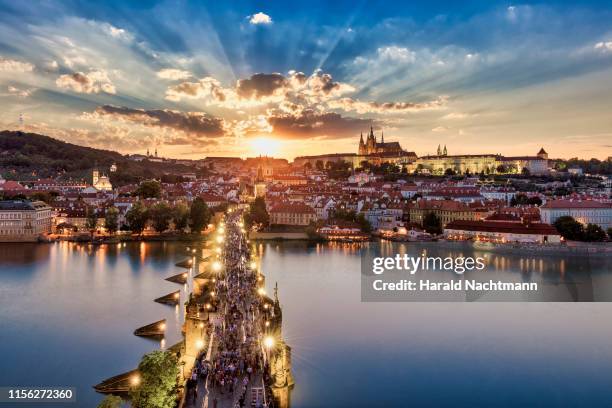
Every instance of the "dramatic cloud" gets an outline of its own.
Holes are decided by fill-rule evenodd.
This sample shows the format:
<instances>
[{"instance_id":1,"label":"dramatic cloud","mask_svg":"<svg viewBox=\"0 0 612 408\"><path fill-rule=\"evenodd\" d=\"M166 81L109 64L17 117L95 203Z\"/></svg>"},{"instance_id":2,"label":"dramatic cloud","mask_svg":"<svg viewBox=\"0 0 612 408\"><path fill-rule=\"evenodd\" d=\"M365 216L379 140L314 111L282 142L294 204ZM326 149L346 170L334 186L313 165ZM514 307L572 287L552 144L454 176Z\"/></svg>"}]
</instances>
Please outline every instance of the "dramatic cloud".
<instances>
[{"instance_id":1,"label":"dramatic cloud","mask_svg":"<svg viewBox=\"0 0 612 408\"><path fill-rule=\"evenodd\" d=\"M330 108L335 109L341 109L347 111L355 111L360 114L369 113L389 114L398 113L416 112L424 110L433 110L443 108L446 106L448 97L440 97L431 101L421 103L405 102L365 102L348 98L343 98L336 100L332 100L327 103Z\"/></svg>"},{"instance_id":2,"label":"dramatic cloud","mask_svg":"<svg viewBox=\"0 0 612 408\"><path fill-rule=\"evenodd\" d=\"M104 105L97 108L93 114L99 117L109 117L113 119L126 121L150 127L163 128L182 132L189 135L197 138L191 142L200 142L207 138L215 138L224 136L226 132L224 120L201 112L184 112L169 110L151 110L137 109L107 105Z\"/></svg>"},{"instance_id":3,"label":"dramatic cloud","mask_svg":"<svg viewBox=\"0 0 612 408\"><path fill-rule=\"evenodd\" d=\"M164 79L173 80L183 80L192 77L192 74L188 71L178 69L166 68L168 69L163 69L157 72L157 77Z\"/></svg>"},{"instance_id":4,"label":"dramatic cloud","mask_svg":"<svg viewBox=\"0 0 612 408\"><path fill-rule=\"evenodd\" d=\"M250 78L238 80L236 88L236 92L241 99L260 99L277 94L282 94L286 93L289 81L282 75L278 73L267 74L259 73L251 76Z\"/></svg>"},{"instance_id":5,"label":"dramatic cloud","mask_svg":"<svg viewBox=\"0 0 612 408\"><path fill-rule=\"evenodd\" d=\"M238 108L251 107L274 103L281 103L288 100L293 100L300 103L312 104L338 97L347 93L354 92L355 88L348 84L334 81L331 75L318 70L309 76L301 72L290 71L287 76L277 73L257 73L245 79L239 79L234 87L223 87L219 81L211 77L205 77L196 82L183 82L169 87L166 92L166 99L173 101L179 101L183 98L192 99L205 99L209 103L228 108Z\"/></svg>"},{"instance_id":6,"label":"dramatic cloud","mask_svg":"<svg viewBox=\"0 0 612 408\"><path fill-rule=\"evenodd\" d=\"M61 88L68 89L78 93L96 94L102 92L109 94L116 94L116 89L105 71L98 70L98 71L93 70L86 74L82 72L77 72L70 74L61 75L56 81L56 85Z\"/></svg>"},{"instance_id":7,"label":"dramatic cloud","mask_svg":"<svg viewBox=\"0 0 612 408\"><path fill-rule=\"evenodd\" d=\"M53 72L58 70L59 66L58 62L55 60L49 60L44 63L45 70Z\"/></svg>"},{"instance_id":8,"label":"dramatic cloud","mask_svg":"<svg viewBox=\"0 0 612 408\"><path fill-rule=\"evenodd\" d=\"M415 53L407 48L403 47L393 46L386 47L382 47L377 49L377 53L380 60L385 61L385 60L407 62L414 62L415 58Z\"/></svg>"},{"instance_id":9,"label":"dramatic cloud","mask_svg":"<svg viewBox=\"0 0 612 408\"><path fill-rule=\"evenodd\" d=\"M594 48L597 50L604 52L612 52L612 41L609 41L605 42L599 42L595 44Z\"/></svg>"},{"instance_id":10,"label":"dramatic cloud","mask_svg":"<svg viewBox=\"0 0 612 408\"><path fill-rule=\"evenodd\" d=\"M207 99L212 102L222 104L227 100L228 94L235 95L233 90L223 88L219 81L211 77L205 77L196 82L185 82L169 87L166 91L166 100L179 101L183 98L194 99Z\"/></svg>"},{"instance_id":11,"label":"dramatic cloud","mask_svg":"<svg viewBox=\"0 0 612 408\"><path fill-rule=\"evenodd\" d=\"M19 72L30 72L34 70L34 65L28 62L24 62L16 60L10 59L6 59L0 56L0 71Z\"/></svg>"},{"instance_id":12,"label":"dramatic cloud","mask_svg":"<svg viewBox=\"0 0 612 408\"><path fill-rule=\"evenodd\" d=\"M272 126L274 134L287 138L304 138L321 137L331 139L348 137L357 135L361 131L367 130L374 122L369 119L364 119L344 117L339 114L332 112L320 112L310 109L306 109L297 114L292 114L278 111L270 112L267 118L267 122Z\"/></svg>"},{"instance_id":13,"label":"dramatic cloud","mask_svg":"<svg viewBox=\"0 0 612 408\"><path fill-rule=\"evenodd\" d=\"M257 13L252 15L247 18L249 18L249 22L254 25L261 25L259 24L267 25L272 23L272 20L270 16L264 13L260 12Z\"/></svg>"},{"instance_id":14,"label":"dramatic cloud","mask_svg":"<svg viewBox=\"0 0 612 408\"><path fill-rule=\"evenodd\" d=\"M20 97L24 98L30 96L34 89L22 89L12 86L8 86L8 90L9 94Z\"/></svg>"}]
</instances>

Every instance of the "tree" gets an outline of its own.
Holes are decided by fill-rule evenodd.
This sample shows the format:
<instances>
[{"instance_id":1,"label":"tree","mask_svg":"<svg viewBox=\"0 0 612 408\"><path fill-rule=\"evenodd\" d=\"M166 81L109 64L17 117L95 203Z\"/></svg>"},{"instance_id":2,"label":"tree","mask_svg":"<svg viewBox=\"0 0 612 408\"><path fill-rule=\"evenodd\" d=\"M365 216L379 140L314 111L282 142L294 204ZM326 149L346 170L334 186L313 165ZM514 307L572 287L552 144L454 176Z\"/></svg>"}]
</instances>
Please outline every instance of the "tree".
<instances>
[{"instance_id":1,"label":"tree","mask_svg":"<svg viewBox=\"0 0 612 408\"><path fill-rule=\"evenodd\" d=\"M132 406L136 408L174 408L176 401L177 379L179 372L178 360L175 354L169 351L156 350L143 356L138 368L140 375L140 381L139 385L131 389L129 393L131 400Z\"/></svg>"},{"instance_id":2,"label":"tree","mask_svg":"<svg viewBox=\"0 0 612 408\"><path fill-rule=\"evenodd\" d=\"M499 164L496 169L497 173L501 173L502 174L507 172L507 167L502 164Z\"/></svg>"},{"instance_id":3,"label":"tree","mask_svg":"<svg viewBox=\"0 0 612 408\"><path fill-rule=\"evenodd\" d=\"M116 207L111 207L106 210L105 215L105 220L104 227L109 233L114 234L118 229L118 218L119 212Z\"/></svg>"},{"instance_id":4,"label":"tree","mask_svg":"<svg viewBox=\"0 0 612 408\"><path fill-rule=\"evenodd\" d=\"M442 228L440 219L432 212L426 214L423 220L423 227L426 232L433 234L438 234L442 233Z\"/></svg>"},{"instance_id":5,"label":"tree","mask_svg":"<svg viewBox=\"0 0 612 408\"><path fill-rule=\"evenodd\" d=\"M192 232L200 233L203 228L208 225L212 215L207 205L201 197L197 197L193 201L190 208L191 228Z\"/></svg>"},{"instance_id":6,"label":"tree","mask_svg":"<svg viewBox=\"0 0 612 408\"><path fill-rule=\"evenodd\" d=\"M521 171L522 175L527 177L530 176L530 171L527 167L523 167Z\"/></svg>"},{"instance_id":7,"label":"tree","mask_svg":"<svg viewBox=\"0 0 612 408\"><path fill-rule=\"evenodd\" d=\"M584 233L584 240L590 242L600 242L606 240L606 232L598 225L589 223L586 227Z\"/></svg>"},{"instance_id":8,"label":"tree","mask_svg":"<svg viewBox=\"0 0 612 408\"><path fill-rule=\"evenodd\" d=\"M89 230L92 235L92 236L96 229L98 220L95 208L91 206L88 206L86 210L86 217L85 226L87 230Z\"/></svg>"},{"instance_id":9,"label":"tree","mask_svg":"<svg viewBox=\"0 0 612 408\"><path fill-rule=\"evenodd\" d=\"M444 173L447 176L454 176L456 173L453 169L449 168L447 168Z\"/></svg>"},{"instance_id":10,"label":"tree","mask_svg":"<svg viewBox=\"0 0 612 408\"><path fill-rule=\"evenodd\" d=\"M133 194L142 198L161 198L161 184L154 180L149 180L147 181L143 181L138 187Z\"/></svg>"},{"instance_id":11,"label":"tree","mask_svg":"<svg viewBox=\"0 0 612 408\"><path fill-rule=\"evenodd\" d=\"M144 205L138 200L130 209L126 214L126 220L130 228L133 233L141 234L146 226L146 222L148 221L148 212Z\"/></svg>"},{"instance_id":12,"label":"tree","mask_svg":"<svg viewBox=\"0 0 612 408\"><path fill-rule=\"evenodd\" d=\"M171 207L167 203L163 202L159 202L152 206L149 210L149 217L151 220L154 228L156 232L161 233L165 231L169 228L170 222L172 219L173 212Z\"/></svg>"},{"instance_id":13,"label":"tree","mask_svg":"<svg viewBox=\"0 0 612 408\"><path fill-rule=\"evenodd\" d=\"M372 229L371 224L366 218L364 214L363 213L359 213L356 218L356 221L360 226L361 231L365 233L370 233Z\"/></svg>"},{"instance_id":14,"label":"tree","mask_svg":"<svg viewBox=\"0 0 612 408\"><path fill-rule=\"evenodd\" d=\"M584 229L582 224L576 221L573 217L569 216L562 216L557 219L554 223L555 227L562 237L568 240L582 240L584 237Z\"/></svg>"},{"instance_id":15,"label":"tree","mask_svg":"<svg viewBox=\"0 0 612 408\"><path fill-rule=\"evenodd\" d=\"M189 221L190 209L186 204L182 203L178 203L173 209L173 214L172 216L176 230L183 232L187 226Z\"/></svg>"},{"instance_id":16,"label":"tree","mask_svg":"<svg viewBox=\"0 0 612 408\"><path fill-rule=\"evenodd\" d=\"M245 217L246 222L249 227L253 225L259 225L265 228L269 223L269 215L266 208L265 200L261 197L257 197L250 205L249 210Z\"/></svg>"},{"instance_id":17,"label":"tree","mask_svg":"<svg viewBox=\"0 0 612 408\"><path fill-rule=\"evenodd\" d=\"M317 160L315 163L315 167L318 171L322 171L324 168L324 164L322 160Z\"/></svg>"},{"instance_id":18,"label":"tree","mask_svg":"<svg viewBox=\"0 0 612 408\"><path fill-rule=\"evenodd\" d=\"M611 227L607 229L608 239L611 240L612 240L612 227Z\"/></svg>"},{"instance_id":19,"label":"tree","mask_svg":"<svg viewBox=\"0 0 612 408\"><path fill-rule=\"evenodd\" d=\"M97 407L98 408L121 408L122 402L123 402L121 398L117 396L113 395L107 395L100 403Z\"/></svg>"},{"instance_id":20,"label":"tree","mask_svg":"<svg viewBox=\"0 0 612 408\"><path fill-rule=\"evenodd\" d=\"M312 170L312 164L310 162L306 162L304 165L304 169L307 170Z\"/></svg>"}]
</instances>

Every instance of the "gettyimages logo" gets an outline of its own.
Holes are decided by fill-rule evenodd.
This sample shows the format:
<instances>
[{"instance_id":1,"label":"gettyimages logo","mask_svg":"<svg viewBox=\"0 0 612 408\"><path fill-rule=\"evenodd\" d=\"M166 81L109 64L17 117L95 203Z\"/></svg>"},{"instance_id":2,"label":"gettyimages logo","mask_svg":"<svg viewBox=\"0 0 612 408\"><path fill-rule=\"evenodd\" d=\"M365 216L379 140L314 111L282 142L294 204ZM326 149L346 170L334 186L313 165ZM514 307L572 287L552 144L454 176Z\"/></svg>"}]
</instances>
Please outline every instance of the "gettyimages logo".
<instances>
[{"instance_id":1,"label":"gettyimages logo","mask_svg":"<svg viewBox=\"0 0 612 408\"><path fill-rule=\"evenodd\" d=\"M475 258L471 257L434 257L423 255L419 257L415 257L404 254L396 254L395 257L375 257L372 261L372 272L375 274L381 274L386 270L403 270L413 275L420 270L437 270L452 271L458 274L462 274L467 271L472 270L481 270L485 269L485 257L479 257Z\"/></svg>"},{"instance_id":2,"label":"gettyimages logo","mask_svg":"<svg viewBox=\"0 0 612 408\"><path fill-rule=\"evenodd\" d=\"M584 259L540 258L478 252L468 246L459 250L431 245L425 250L417 245L403 247L404 253L388 253L389 246L382 247L377 243L362 251L361 268L361 300L367 302L385 301L451 301L455 302L490 301L506 301L519 302L612 301L612 277L608 274L594 274L584 268ZM606 270L605 258L588 259L590 268Z\"/></svg>"}]
</instances>

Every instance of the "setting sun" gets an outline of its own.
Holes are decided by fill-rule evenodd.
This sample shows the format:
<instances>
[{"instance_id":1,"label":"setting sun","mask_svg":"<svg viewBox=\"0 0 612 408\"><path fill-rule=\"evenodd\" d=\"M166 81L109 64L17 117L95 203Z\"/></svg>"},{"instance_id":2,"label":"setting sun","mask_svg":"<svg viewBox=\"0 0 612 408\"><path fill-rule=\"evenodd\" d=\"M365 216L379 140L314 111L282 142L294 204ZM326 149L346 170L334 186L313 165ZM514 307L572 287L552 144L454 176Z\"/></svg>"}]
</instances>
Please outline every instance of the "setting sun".
<instances>
[{"instance_id":1,"label":"setting sun","mask_svg":"<svg viewBox=\"0 0 612 408\"><path fill-rule=\"evenodd\" d=\"M278 156L280 151L281 143L279 140L275 139L261 137L254 139L250 142L251 152L259 157L259 155L266 156Z\"/></svg>"}]
</instances>

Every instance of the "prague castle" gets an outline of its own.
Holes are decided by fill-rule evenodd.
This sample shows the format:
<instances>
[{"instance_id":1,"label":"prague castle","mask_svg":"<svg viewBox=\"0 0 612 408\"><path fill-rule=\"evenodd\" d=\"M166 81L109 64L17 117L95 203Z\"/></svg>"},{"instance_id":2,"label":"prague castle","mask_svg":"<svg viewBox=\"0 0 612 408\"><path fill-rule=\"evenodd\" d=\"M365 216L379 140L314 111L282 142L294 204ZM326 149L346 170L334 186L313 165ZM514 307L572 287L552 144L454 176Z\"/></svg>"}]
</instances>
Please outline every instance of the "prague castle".
<instances>
[{"instance_id":1,"label":"prague castle","mask_svg":"<svg viewBox=\"0 0 612 408\"><path fill-rule=\"evenodd\" d=\"M358 150L358 155L362 156L371 155L381 154L390 155L400 155L404 152L399 143L400 142L396 142L384 143L384 135L381 131L381 141L377 143L377 139L373 131L372 126L368 135L364 143L363 136L361 133Z\"/></svg>"},{"instance_id":2,"label":"prague castle","mask_svg":"<svg viewBox=\"0 0 612 408\"><path fill-rule=\"evenodd\" d=\"M417 159L417 155L413 152L404 151L399 142L385 142L382 131L380 142L376 138L372 126L364 142L363 133L360 136L357 153L336 153L312 156L304 156L296 157L293 164L299 166L303 166L309 163L312 167L320 160L324 165L330 162L348 162L354 168L360 167L365 162L375 165L379 165L383 163L392 163L401 167L406 166Z\"/></svg>"},{"instance_id":3,"label":"prague castle","mask_svg":"<svg viewBox=\"0 0 612 408\"><path fill-rule=\"evenodd\" d=\"M308 165L314 168L317 162L322 162L324 166L330 163L347 162L354 168L361 167L364 162L375 165L379 165L383 163L392 163L406 169L408 173L419 173L437 175L442 175L446 173L467 174L517 174L526 173L536 175L541 175L549 173L548 162L548 155L543 148L534 156L503 156L499 154L479 154L449 155L447 147L438 145L436 154L419 157L413 152L404 151L399 142L385 142L382 131L379 142L371 127L364 141L363 132L360 136L357 153L336 153L312 156L304 156L296 157L293 163L294 166L303 166Z\"/></svg>"}]
</instances>

